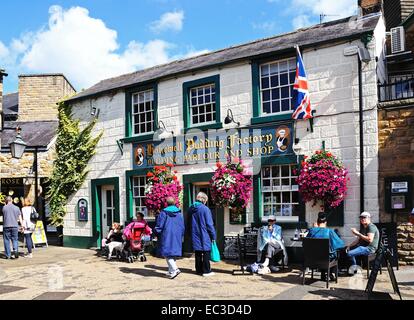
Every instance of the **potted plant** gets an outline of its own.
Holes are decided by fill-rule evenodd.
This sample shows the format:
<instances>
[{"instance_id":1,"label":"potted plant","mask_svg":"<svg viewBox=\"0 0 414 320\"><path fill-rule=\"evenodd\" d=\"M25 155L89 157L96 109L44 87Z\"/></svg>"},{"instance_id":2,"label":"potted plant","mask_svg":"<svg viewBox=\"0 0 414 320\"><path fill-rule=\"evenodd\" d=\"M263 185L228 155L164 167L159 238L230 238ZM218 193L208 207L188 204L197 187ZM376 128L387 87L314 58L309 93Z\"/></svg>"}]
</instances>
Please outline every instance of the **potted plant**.
<instances>
[{"instance_id":1,"label":"potted plant","mask_svg":"<svg viewBox=\"0 0 414 320\"><path fill-rule=\"evenodd\" d=\"M308 202L312 201L314 207L319 200L322 202L322 206L325 211L338 207L345 199L347 189L348 171L343 165L340 160L331 153L325 150L318 150L310 157L305 157L301 164L301 168L297 180L299 187L299 191L304 201Z\"/></svg>"},{"instance_id":2,"label":"potted plant","mask_svg":"<svg viewBox=\"0 0 414 320\"><path fill-rule=\"evenodd\" d=\"M232 160L229 156L226 164L218 163L214 174L210 182L210 189L213 203L218 206L223 207L228 207L231 209L238 209L235 211L242 213L249 203L252 189L252 176L247 173L246 169L241 160L237 159Z\"/></svg>"}]
</instances>

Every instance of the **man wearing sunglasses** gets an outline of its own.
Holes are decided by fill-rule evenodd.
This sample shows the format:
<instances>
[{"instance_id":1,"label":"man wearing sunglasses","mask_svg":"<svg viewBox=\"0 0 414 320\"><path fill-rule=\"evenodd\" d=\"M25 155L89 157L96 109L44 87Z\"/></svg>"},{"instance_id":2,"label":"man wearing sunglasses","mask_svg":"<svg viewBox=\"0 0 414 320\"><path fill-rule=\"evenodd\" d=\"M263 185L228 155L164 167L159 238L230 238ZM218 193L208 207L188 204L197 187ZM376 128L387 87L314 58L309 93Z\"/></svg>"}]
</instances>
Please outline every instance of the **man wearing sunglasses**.
<instances>
[{"instance_id":1,"label":"man wearing sunglasses","mask_svg":"<svg viewBox=\"0 0 414 320\"><path fill-rule=\"evenodd\" d=\"M352 265L351 269L355 270L357 264L356 259L357 256L367 256L377 250L379 242L379 231L377 227L371 222L371 217L370 213L366 212L362 212L359 218L360 220L360 229L358 232L355 227L351 229L352 233L357 236L357 239L350 244L347 248L347 253L348 257L352 260Z\"/></svg>"}]
</instances>

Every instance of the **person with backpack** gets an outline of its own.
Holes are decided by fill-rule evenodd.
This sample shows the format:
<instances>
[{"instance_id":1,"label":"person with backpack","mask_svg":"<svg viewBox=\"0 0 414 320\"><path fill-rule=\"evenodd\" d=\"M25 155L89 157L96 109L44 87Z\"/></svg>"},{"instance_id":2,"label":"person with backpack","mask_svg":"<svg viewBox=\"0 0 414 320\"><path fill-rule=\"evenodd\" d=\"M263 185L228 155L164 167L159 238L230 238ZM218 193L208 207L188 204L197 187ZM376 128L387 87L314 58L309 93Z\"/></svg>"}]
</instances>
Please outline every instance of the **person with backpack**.
<instances>
[{"instance_id":1,"label":"person with backpack","mask_svg":"<svg viewBox=\"0 0 414 320\"><path fill-rule=\"evenodd\" d=\"M35 229L36 223L39 218L39 215L36 210L33 206L31 200L25 197L24 202L24 206L22 207L23 225L23 231L27 249L28 250L28 254L23 257L31 258L33 257L33 253L32 252L33 246L32 235Z\"/></svg>"}]
</instances>

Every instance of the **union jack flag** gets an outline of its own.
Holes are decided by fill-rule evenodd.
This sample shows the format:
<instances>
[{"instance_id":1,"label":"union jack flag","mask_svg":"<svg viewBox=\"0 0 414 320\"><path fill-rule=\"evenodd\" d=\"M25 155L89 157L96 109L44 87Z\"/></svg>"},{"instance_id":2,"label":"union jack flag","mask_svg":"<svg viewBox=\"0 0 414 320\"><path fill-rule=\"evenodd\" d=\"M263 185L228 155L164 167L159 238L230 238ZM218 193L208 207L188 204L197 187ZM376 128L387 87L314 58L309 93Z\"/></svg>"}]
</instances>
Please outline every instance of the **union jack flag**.
<instances>
[{"instance_id":1,"label":"union jack flag","mask_svg":"<svg viewBox=\"0 0 414 320\"><path fill-rule=\"evenodd\" d=\"M294 110L292 118L296 120L303 119L308 119L312 118L312 109L309 92L309 87L306 73L302 58L298 46L297 48L297 58L296 75L295 82L293 87L293 91L292 104L294 106Z\"/></svg>"}]
</instances>

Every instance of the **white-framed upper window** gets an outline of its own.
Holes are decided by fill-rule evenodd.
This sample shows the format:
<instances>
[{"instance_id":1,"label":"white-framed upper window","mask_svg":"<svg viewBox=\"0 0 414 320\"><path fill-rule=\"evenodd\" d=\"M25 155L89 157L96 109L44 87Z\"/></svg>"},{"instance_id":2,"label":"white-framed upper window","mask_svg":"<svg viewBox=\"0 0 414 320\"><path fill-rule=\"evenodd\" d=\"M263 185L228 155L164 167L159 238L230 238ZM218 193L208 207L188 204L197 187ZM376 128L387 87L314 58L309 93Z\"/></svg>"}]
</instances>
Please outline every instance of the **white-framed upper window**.
<instances>
[{"instance_id":1,"label":"white-framed upper window","mask_svg":"<svg viewBox=\"0 0 414 320\"><path fill-rule=\"evenodd\" d=\"M261 115L265 115L285 113L289 113L293 111L292 100L293 86L295 81L296 71L296 58L289 58L281 60L265 63L260 65L260 82L261 104Z\"/></svg>"},{"instance_id":2,"label":"white-framed upper window","mask_svg":"<svg viewBox=\"0 0 414 320\"><path fill-rule=\"evenodd\" d=\"M215 83L201 86L190 89L190 123L195 126L204 124L215 123L216 121L216 92Z\"/></svg>"},{"instance_id":3,"label":"white-framed upper window","mask_svg":"<svg viewBox=\"0 0 414 320\"><path fill-rule=\"evenodd\" d=\"M136 176L132 177L133 198L134 218L137 212L141 212L146 213L146 219L150 218L150 219L155 217L153 212L146 212L145 199L146 176Z\"/></svg>"},{"instance_id":4,"label":"white-framed upper window","mask_svg":"<svg viewBox=\"0 0 414 320\"><path fill-rule=\"evenodd\" d=\"M263 213L264 216L273 215L280 217L283 217L277 220L295 221L299 220L300 205L299 200L299 187L296 182L297 176L293 173L297 165L276 165L274 166L263 166L261 172L261 182Z\"/></svg>"},{"instance_id":5,"label":"white-framed upper window","mask_svg":"<svg viewBox=\"0 0 414 320\"><path fill-rule=\"evenodd\" d=\"M133 134L136 135L150 133L154 131L154 92L153 88L148 90L142 91L132 94L132 118Z\"/></svg>"}]
</instances>

